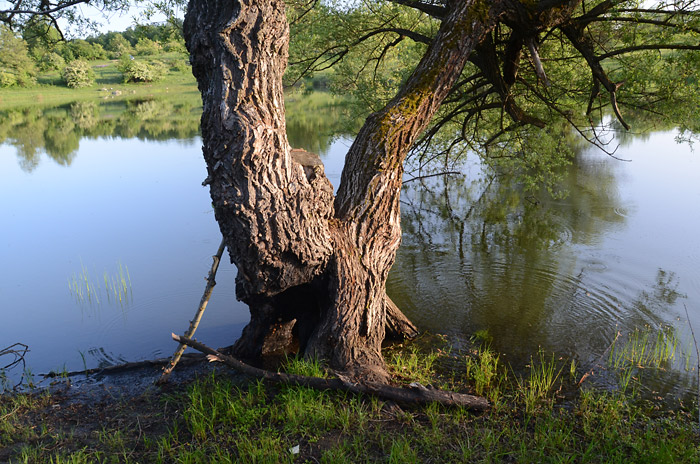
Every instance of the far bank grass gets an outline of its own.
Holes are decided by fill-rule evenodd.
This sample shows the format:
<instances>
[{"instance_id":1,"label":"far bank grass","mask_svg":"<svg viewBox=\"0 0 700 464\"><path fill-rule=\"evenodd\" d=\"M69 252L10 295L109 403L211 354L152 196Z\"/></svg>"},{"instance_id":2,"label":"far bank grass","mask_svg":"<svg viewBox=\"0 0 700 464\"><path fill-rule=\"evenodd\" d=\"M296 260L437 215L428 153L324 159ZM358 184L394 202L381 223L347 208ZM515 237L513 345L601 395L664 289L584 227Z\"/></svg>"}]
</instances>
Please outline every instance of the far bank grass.
<instances>
[{"instance_id":1,"label":"far bank grass","mask_svg":"<svg viewBox=\"0 0 700 464\"><path fill-rule=\"evenodd\" d=\"M700 463L700 449L695 410L678 407L669 409L639 397L635 390L609 391L573 387L583 374L572 365L562 365L544 353L534 356L529 375L516 375L499 361L498 356L485 346L460 355L441 349L419 349L415 345L390 349L385 356L397 384L414 382L486 395L493 403L492 410L478 415L461 408L447 408L435 404L419 408L407 408L372 397L314 390L244 379L222 372L210 374L167 394L154 390L127 401L116 401L110 404L68 404L49 394L5 396L0 401L0 450L0 461L72 463L92 462L223 463L419 463L511 462L526 463L570 462L583 463ZM285 371L309 375L325 375L321 365L313 362L288 360Z\"/></svg>"},{"instance_id":2,"label":"far bank grass","mask_svg":"<svg viewBox=\"0 0 700 464\"><path fill-rule=\"evenodd\" d=\"M130 98L149 98L165 96L176 98L181 98L186 95L199 95L196 82L188 67L181 70L170 70L161 80L151 83L123 83L122 74L117 70L117 60L102 60L90 62L96 75L96 83L89 87L75 89L67 88L62 81L58 71L45 72L39 75L37 85L25 88L20 87L0 88L0 109L9 109L17 107L25 107L33 105L48 106L57 106L77 101L121 99ZM155 57L169 64L186 60L186 56L173 54Z\"/></svg>"}]
</instances>

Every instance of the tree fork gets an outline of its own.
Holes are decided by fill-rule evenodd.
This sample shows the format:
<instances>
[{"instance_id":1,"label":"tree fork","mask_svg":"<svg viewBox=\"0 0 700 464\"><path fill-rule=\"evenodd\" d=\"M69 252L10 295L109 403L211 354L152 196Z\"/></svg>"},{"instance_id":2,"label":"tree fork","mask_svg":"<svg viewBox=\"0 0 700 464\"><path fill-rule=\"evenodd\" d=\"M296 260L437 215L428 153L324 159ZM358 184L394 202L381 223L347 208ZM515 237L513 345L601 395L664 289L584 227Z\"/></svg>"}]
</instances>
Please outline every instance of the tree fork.
<instances>
[{"instance_id":1,"label":"tree fork","mask_svg":"<svg viewBox=\"0 0 700 464\"><path fill-rule=\"evenodd\" d=\"M251 320L235 350L250 355L281 348L296 334L304 354L326 358L332 367L354 377L386 382L388 377L380 349L390 320L391 335L415 333L415 329L387 298L385 284L401 238L399 202L404 158L458 78L471 52L493 26L498 15L474 0L453 3L436 36L418 66L396 97L381 111L370 116L349 151L335 203L332 189L321 168L310 171L292 158L286 134L282 79L287 60L288 30L283 3L278 0L191 0L184 24L185 39L203 101L202 131L203 149L216 218L233 262L237 265L236 296L251 306ZM281 336L276 340L270 338L272 331Z\"/></svg>"},{"instance_id":2,"label":"tree fork","mask_svg":"<svg viewBox=\"0 0 700 464\"><path fill-rule=\"evenodd\" d=\"M331 360L332 367L343 366L353 375L387 377L380 351L385 332L386 307L385 302L385 283L401 239L399 199L405 157L419 135L424 130L459 77L471 53L493 27L498 16L495 11L481 11L483 5L473 1L453 2L438 32L414 71L395 97L380 111L369 116L357 136L347 155L339 189L335 201L334 254L329 273L332 302L310 343L310 351L317 356Z\"/></svg>"}]
</instances>

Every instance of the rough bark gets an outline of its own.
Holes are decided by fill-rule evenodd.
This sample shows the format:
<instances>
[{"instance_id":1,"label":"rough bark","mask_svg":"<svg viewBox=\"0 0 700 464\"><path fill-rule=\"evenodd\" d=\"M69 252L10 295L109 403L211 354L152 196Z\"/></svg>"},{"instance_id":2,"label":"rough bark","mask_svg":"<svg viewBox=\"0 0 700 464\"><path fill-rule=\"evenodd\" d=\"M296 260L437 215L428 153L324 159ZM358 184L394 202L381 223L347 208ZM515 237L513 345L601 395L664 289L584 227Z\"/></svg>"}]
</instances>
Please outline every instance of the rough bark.
<instances>
[{"instance_id":1,"label":"rough bark","mask_svg":"<svg viewBox=\"0 0 700 464\"><path fill-rule=\"evenodd\" d=\"M471 0L452 4L433 43L398 95L381 111L370 115L349 151L336 200L321 165L290 149L285 132L282 75L286 66L288 33L283 3L276 0L191 0L183 29L203 101L202 136L210 189L216 216L233 262L238 266L237 296L251 307L251 321L234 349L239 356L254 357L264 352L287 351L295 338L302 353L323 358L350 376L384 382L387 377L380 348L389 324L391 336L415 334L415 329L386 296L385 282L401 239L399 197L405 156L457 79L472 50L492 26L497 15L482 4Z\"/></svg>"},{"instance_id":2,"label":"rough bark","mask_svg":"<svg viewBox=\"0 0 700 464\"><path fill-rule=\"evenodd\" d=\"M294 286L306 283L321 272L333 250L328 222L332 214L333 190L324 175L307 178L301 165L292 160L286 134L282 81L287 59L288 30L283 1L194 0L190 3L184 26L193 69L203 100L203 113L201 127L211 195L217 220L224 235L232 258L238 267L237 296L245 302L256 296L272 296Z\"/></svg>"}]
</instances>

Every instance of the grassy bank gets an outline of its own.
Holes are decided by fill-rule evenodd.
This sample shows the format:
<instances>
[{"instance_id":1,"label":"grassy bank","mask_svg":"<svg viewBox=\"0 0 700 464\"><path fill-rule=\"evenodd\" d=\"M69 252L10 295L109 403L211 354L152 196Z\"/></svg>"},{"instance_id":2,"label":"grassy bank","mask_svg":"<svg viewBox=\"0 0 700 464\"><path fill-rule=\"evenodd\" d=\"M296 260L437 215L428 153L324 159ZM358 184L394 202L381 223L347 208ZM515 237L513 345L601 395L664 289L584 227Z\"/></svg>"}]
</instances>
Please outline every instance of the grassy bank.
<instances>
[{"instance_id":1,"label":"grassy bank","mask_svg":"<svg viewBox=\"0 0 700 464\"><path fill-rule=\"evenodd\" d=\"M575 386L582 376L573 364L565 365L543 354L534 358L528 375L516 375L499 361L498 356L486 347L458 355L434 347L424 351L413 346L389 349L386 357L397 383L415 382L485 395L494 405L488 413L474 414L459 408L447 408L436 405L411 409L375 398L266 383L242 378L224 371L203 376L166 393L152 388L126 400L76 402L61 394L24 394L2 397L0 404L0 461L71 463L98 462L223 462L268 463L299 462L344 463L367 462L411 463L416 462L605 462L700 463L700 449L694 413L679 407L667 408L650 400L643 400L632 390L613 392ZM285 371L310 375L326 375L319 364L289 360L284 367Z\"/></svg>"},{"instance_id":2,"label":"grassy bank","mask_svg":"<svg viewBox=\"0 0 700 464\"><path fill-rule=\"evenodd\" d=\"M183 95L199 95L195 80L185 62L188 58L184 55L172 53L157 56L157 59L169 68L161 80L151 83L124 83L122 74L117 67L119 63L115 60L100 60L90 62L96 77L96 84L82 88L69 88L64 84L58 71L42 72L38 77L36 86L27 87L0 88L0 108L5 109L35 105L46 106L56 106L78 101L135 98L149 98L170 95L181 99Z\"/></svg>"}]
</instances>

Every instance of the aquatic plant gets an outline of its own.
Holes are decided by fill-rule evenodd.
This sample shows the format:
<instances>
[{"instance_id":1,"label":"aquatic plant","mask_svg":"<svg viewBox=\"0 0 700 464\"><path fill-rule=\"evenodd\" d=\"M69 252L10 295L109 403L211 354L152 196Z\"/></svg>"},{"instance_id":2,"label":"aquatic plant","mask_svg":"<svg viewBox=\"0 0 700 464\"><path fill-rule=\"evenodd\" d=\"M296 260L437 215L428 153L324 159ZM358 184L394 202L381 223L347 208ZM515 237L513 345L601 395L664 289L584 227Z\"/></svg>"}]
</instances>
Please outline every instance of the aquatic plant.
<instances>
[{"instance_id":1,"label":"aquatic plant","mask_svg":"<svg viewBox=\"0 0 700 464\"><path fill-rule=\"evenodd\" d=\"M631 365L640 368L662 368L675 359L679 349L679 339L674 328L670 326L660 327L657 331L648 326L642 329L637 328L628 335L624 344L618 346L617 339L610 352L608 363L611 367L618 369Z\"/></svg>"},{"instance_id":2,"label":"aquatic plant","mask_svg":"<svg viewBox=\"0 0 700 464\"><path fill-rule=\"evenodd\" d=\"M102 277L104 286L97 285L86 267L81 260L81 268L80 272L72 274L68 281L68 286L71 294L79 304L100 305L101 301L105 299L109 302L113 302L118 303L123 306L131 302L133 298L132 284L128 268L119 261L117 263L117 272L111 273L105 270Z\"/></svg>"},{"instance_id":3,"label":"aquatic plant","mask_svg":"<svg viewBox=\"0 0 700 464\"><path fill-rule=\"evenodd\" d=\"M83 303L85 302L92 303L94 298L96 304L99 304L99 298L97 294L97 288L90 277L87 269L81 261L81 272L72 274L69 280L69 289L78 302Z\"/></svg>"}]
</instances>

